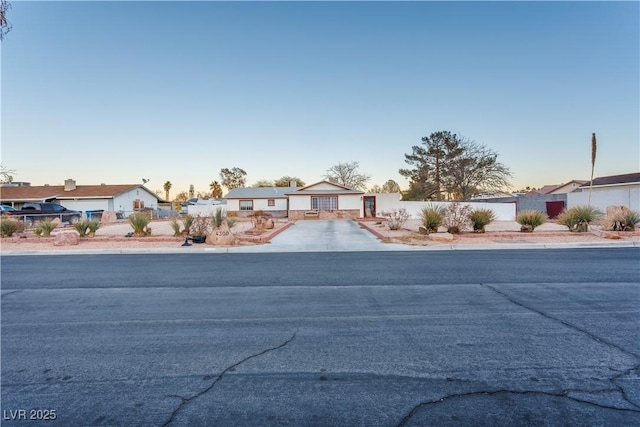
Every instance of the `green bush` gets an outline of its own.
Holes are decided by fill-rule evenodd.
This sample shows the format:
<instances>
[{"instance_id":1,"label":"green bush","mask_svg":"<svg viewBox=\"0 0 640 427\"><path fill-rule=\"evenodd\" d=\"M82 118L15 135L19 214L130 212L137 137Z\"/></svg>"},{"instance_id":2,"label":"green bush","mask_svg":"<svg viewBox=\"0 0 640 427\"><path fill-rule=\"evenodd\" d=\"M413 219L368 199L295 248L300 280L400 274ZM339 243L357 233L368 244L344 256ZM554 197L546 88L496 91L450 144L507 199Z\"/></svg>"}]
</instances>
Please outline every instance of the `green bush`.
<instances>
[{"instance_id":1,"label":"green bush","mask_svg":"<svg viewBox=\"0 0 640 427\"><path fill-rule=\"evenodd\" d=\"M101 225L100 220L96 219L90 219L88 220L87 221L87 226L88 234L93 235L94 235Z\"/></svg>"},{"instance_id":2,"label":"green bush","mask_svg":"<svg viewBox=\"0 0 640 427\"><path fill-rule=\"evenodd\" d=\"M144 236L150 234L150 230L147 225L151 222L150 218L147 214L143 213L136 213L129 215L128 220L133 229L136 236Z\"/></svg>"},{"instance_id":3,"label":"green bush","mask_svg":"<svg viewBox=\"0 0 640 427\"><path fill-rule=\"evenodd\" d=\"M174 233L174 236L181 236L181 227L179 223L178 222L178 218L175 216L174 216L170 218L170 225Z\"/></svg>"},{"instance_id":4,"label":"green bush","mask_svg":"<svg viewBox=\"0 0 640 427\"><path fill-rule=\"evenodd\" d=\"M636 224L640 223L640 213L626 208L620 208L608 212L606 216L602 218L601 222L602 228L608 231L634 231Z\"/></svg>"},{"instance_id":5,"label":"green bush","mask_svg":"<svg viewBox=\"0 0 640 427\"><path fill-rule=\"evenodd\" d=\"M496 219L496 215L492 210L488 209L475 209L469 214L469 218L472 223L474 232L483 233L485 232L485 226L491 223Z\"/></svg>"},{"instance_id":6,"label":"green bush","mask_svg":"<svg viewBox=\"0 0 640 427\"><path fill-rule=\"evenodd\" d=\"M599 219L602 214L598 209L590 206L586 206L576 206L572 208L564 210L558 217L557 220L558 224L564 225L568 227L571 232L587 232L589 224Z\"/></svg>"},{"instance_id":7,"label":"green bush","mask_svg":"<svg viewBox=\"0 0 640 427\"><path fill-rule=\"evenodd\" d=\"M516 221L522 226L521 231L533 232L535 228L545 223L548 219L547 214L543 212L535 210L525 210L518 213L516 217Z\"/></svg>"},{"instance_id":8,"label":"green bush","mask_svg":"<svg viewBox=\"0 0 640 427\"><path fill-rule=\"evenodd\" d=\"M221 208L217 209L215 215L212 219L212 226L213 228L217 228L221 226L225 218L224 214L223 213Z\"/></svg>"},{"instance_id":9,"label":"green bush","mask_svg":"<svg viewBox=\"0 0 640 427\"><path fill-rule=\"evenodd\" d=\"M182 217L183 226L184 228L183 233L187 235L190 235L192 226L194 221L194 217L191 215L187 214Z\"/></svg>"},{"instance_id":10,"label":"green bush","mask_svg":"<svg viewBox=\"0 0 640 427\"><path fill-rule=\"evenodd\" d=\"M387 219L388 227L389 225L390 230L399 230L406 222L410 216L407 212L405 208L400 208L398 209L391 209L388 211L384 211L379 214L383 217Z\"/></svg>"},{"instance_id":11,"label":"green bush","mask_svg":"<svg viewBox=\"0 0 640 427\"><path fill-rule=\"evenodd\" d=\"M444 207L440 205L431 204L424 207L421 211L421 218L423 226L426 230L426 233L437 232L438 228L442 225L445 212Z\"/></svg>"},{"instance_id":12,"label":"green bush","mask_svg":"<svg viewBox=\"0 0 640 427\"><path fill-rule=\"evenodd\" d=\"M88 220L81 220L83 221L74 222L76 223L72 224L73 228L79 233L80 237L86 237L88 233Z\"/></svg>"},{"instance_id":13,"label":"green bush","mask_svg":"<svg viewBox=\"0 0 640 427\"><path fill-rule=\"evenodd\" d=\"M57 224L53 222L52 218L47 218L37 223L34 229L34 233L39 236L50 236L52 231L56 228Z\"/></svg>"},{"instance_id":14,"label":"green bush","mask_svg":"<svg viewBox=\"0 0 640 427\"><path fill-rule=\"evenodd\" d=\"M231 228L236 224L236 220L232 218L226 218L226 222L228 227Z\"/></svg>"},{"instance_id":15,"label":"green bush","mask_svg":"<svg viewBox=\"0 0 640 427\"><path fill-rule=\"evenodd\" d=\"M0 233L1 237L11 237L15 233L21 232L25 230L26 227L23 221L12 219L6 219L2 218L0 221Z\"/></svg>"}]
</instances>

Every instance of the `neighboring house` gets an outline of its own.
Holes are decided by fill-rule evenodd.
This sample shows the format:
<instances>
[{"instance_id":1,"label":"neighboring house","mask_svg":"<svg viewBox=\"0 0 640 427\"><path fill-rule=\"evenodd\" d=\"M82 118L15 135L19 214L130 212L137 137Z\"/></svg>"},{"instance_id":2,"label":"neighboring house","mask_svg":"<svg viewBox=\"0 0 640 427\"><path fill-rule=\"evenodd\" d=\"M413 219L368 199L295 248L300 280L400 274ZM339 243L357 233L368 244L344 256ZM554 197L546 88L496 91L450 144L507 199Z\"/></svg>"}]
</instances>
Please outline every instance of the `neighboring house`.
<instances>
[{"instance_id":1,"label":"neighboring house","mask_svg":"<svg viewBox=\"0 0 640 427\"><path fill-rule=\"evenodd\" d=\"M289 209L289 203L287 193L297 190L299 187L260 187L256 188L237 188L232 190L223 198L226 202L226 209L229 214L244 217L253 215L257 211L261 211L269 214L274 217L280 218L287 217Z\"/></svg>"},{"instance_id":2,"label":"neighboring house","mask_svg":"<svg viewBox=\"0 0 640 427\"><path fill-rule=\"evenodd\" d=\"M334 183L327 181L322 181L300 188L287 194L289 198L289 219L302 219L306 217L315 217L323 219L338 218L355 218L363 216L364 208L364 192Z\"/></svg>"},{"instance_id":3,"label":"neighboring house","mask_svg":"<svg viewBox=\"0 0 640 427\"><path fill-rule=\"evenodd\" d=\"M590 204L605 213L608 206L624 206L633 210L640 211L640 172L627 174L608 176L595 178L592 183L588 181L578 188L576 192L569 193L567 203L568 207L570 207L589 204L589 195L591 192L591 197Z\"/></svg>"},{"instance_id":4,"label":"neighboring house","mask_svg":"<svg viewBox=\"0 0 640 427\"><path fill-rule=\"evenodd\" d=\"M72 179L67 179L64 186L32 186L28 185L14 186L10 184L6 184L0 187L0 202L18 208L27 202L51 202L60 204L69 209L85 212L90 211L111 211L122 212L124 216L143 209L158 209L158 203L163 201L157 195L140 184L118 185L76 185L76 181Z\"/></svg>"}]
</instances>

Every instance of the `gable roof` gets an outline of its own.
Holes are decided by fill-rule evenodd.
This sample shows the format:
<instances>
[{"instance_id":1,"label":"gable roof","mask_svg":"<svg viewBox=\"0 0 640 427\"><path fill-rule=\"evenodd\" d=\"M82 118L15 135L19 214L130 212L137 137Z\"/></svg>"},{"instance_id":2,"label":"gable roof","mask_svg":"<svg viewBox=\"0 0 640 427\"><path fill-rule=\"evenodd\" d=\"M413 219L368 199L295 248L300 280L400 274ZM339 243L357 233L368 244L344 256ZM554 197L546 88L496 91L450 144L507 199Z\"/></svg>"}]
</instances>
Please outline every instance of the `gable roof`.
<instances>
[{"instance_id":1,"label":"gable roof","mask_svg":"<svg viewBox=\"0 0 640 427\"><path fill-rule=\"evenodd\" d=\"M77 185L74 190L65 191L64 185L50 186L4 186L0 187L0 200L5 201L37 201L57 199L59 200L72 199L78 199L112 198L119 195L139 188L158 198L158 196L142 185L138 184L110 185Z\"/></svg>"},{"instance_id":2,"label":"gable roof","mask_svg":"<svg viewBox=\"0 0 640 427\"><path fill-rule=\"evenodd\" d=\"M236 188L231 190L223 199L265 199L286 198L286 193L297 190L300 187L258 187L256 188L250 187L248 188Z\"/></svg>"},{"instance_id":3,"label":"gable roof","mask_svg":"<svg viewBox=\"0 0 640 427\"><path fill-rule=\"evenodd\" d=\"M289 192L288 195L311 195L320 194L324 195L329 194L364 194L364 191L357 190L352 188L329 181L323 180L307 186L298 189L293 192ZM319 186L323 184L329 184L329 186L334 187L331 189L315 189L313 188Z\"/></svg>"},{"instance_id":4,"label":"gable roof","mask_svg":"<svg viewBox=\"0 0 640 427\"><path fill-rule=\"evenodd\" d=\"M592 186L604 186L622 184L640 184L640 172L635 173L609 176L594 178ZM588 181L580 187L585 188L590 186L590 182Z\"/></svg>"}]
</instances>

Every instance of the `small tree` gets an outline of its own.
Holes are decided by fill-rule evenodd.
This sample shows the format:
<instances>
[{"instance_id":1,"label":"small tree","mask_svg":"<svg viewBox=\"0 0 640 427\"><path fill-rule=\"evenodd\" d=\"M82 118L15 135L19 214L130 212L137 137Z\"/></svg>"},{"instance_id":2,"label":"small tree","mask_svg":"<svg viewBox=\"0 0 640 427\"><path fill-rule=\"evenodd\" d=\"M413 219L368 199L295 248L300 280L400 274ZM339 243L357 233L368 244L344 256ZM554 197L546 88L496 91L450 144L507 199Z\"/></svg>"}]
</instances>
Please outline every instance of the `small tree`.
<instances>
[{"instance_id":1,"label":"small tree","mask_svg":"<svg viewBox=\"0 0 640 427\"><path fill-rule=\"evenodd\" d=\"M231 168L233 169L223 168L220 172L221 182L223 186L230 190L237 188L241 188L245 186L247 173L242 169L237 167Z\"/></svg>"},{"instance_id":2,"label":"small tree","mask_svg":"<svg viewBox=\"0 0 640 427\"><path fill-rule=\"evenodd\" d=\"M217 181L212 181L209 186L210 190L211 190L211 194L214 199L218 199L221 198L223 193L222 188L219 182Z\"/></svg>"},{"instance_id":3,"label":"small tree","mask_svg":"<svg viewBox=\"0 0 640 427\"><path fill-rule=\"evenodd\" d=\"M273 181L264 179L260 180L259 180L251 187L256 188L258 188L273 187L274 185Z\"/></svg>"}]
</instances>

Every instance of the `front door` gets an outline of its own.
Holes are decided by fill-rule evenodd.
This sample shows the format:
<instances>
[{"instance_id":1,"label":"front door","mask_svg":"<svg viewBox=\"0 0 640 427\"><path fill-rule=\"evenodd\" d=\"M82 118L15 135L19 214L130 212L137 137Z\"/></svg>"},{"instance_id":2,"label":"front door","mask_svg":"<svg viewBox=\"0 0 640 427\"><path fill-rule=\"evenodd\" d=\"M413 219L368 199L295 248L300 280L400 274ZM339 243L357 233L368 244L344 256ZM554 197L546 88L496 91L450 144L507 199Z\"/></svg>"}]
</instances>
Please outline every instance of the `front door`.
<instances>
[{"instance_id":1,"label":"front door","mask_svg":"<svg viewBox=\"0 0 640 427\"><path fill-rule=\"evenodd\" d=\"M376 207L375 196L364 196L364 216L367 217L375 217L376 215Z\"/></svg>"}]
</instances>

